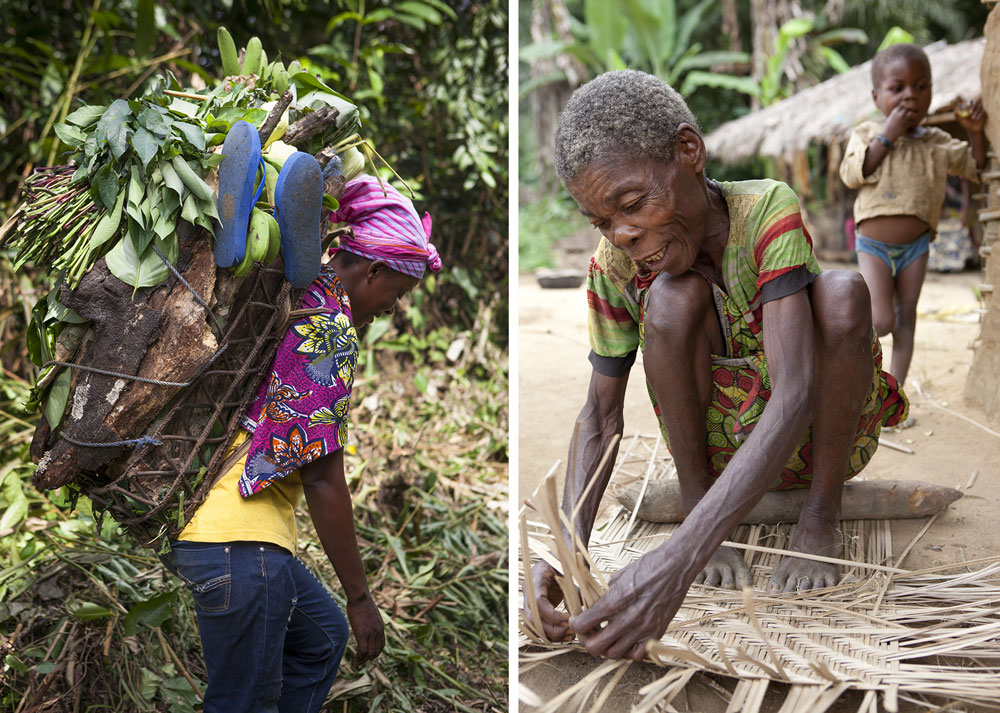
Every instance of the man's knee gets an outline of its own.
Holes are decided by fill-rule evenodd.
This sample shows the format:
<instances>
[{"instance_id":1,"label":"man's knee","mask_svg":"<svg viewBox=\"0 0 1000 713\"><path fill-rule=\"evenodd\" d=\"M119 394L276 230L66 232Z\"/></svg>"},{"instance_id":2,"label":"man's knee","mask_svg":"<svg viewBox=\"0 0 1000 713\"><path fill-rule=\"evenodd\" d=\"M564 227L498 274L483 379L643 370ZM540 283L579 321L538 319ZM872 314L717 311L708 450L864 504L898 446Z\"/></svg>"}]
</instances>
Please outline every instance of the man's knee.
<instances>
[{"instance_id":1,"label":"man's knee","mask_svg":"<svg viewBox=\"0 0 1000 713\"><path fill-rule=\"evenodd\" d=\"M678 276L671 276L665 273L661 274L650 287L644 320L644 332L647 342L651 339L660 341L666 346L673 348L682 348L693 335L706 333L706 325L717 321L712 286L700 275L689 272Z\"/></svg>"},{"instance_id":2,"label":"man's knee","mask_svg":"<svg viewBox=\"0 0 1000 713\"><path fill-rule=\"evenodd\" d=\"M844 270L835 270L825 272L818 276L811 288L811 299L815 325L824 343L831 346L853 343L870 344L873 325L870 294L862 276L856 272ZM876 330L886 325L875 325Z\"/></svg>"}]
</instances>

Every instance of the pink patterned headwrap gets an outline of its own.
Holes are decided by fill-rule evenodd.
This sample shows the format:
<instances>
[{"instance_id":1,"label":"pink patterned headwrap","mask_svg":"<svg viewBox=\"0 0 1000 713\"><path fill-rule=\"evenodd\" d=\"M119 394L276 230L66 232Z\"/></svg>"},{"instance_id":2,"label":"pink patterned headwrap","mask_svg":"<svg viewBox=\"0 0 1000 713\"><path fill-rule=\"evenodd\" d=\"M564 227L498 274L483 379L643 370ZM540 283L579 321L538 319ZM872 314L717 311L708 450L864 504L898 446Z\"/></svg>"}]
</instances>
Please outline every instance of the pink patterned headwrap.
<instances>
[{"instance_id":1,"label":"pink patterned headwrap","mask_svg":"<svg viewBox=\"0 0 1000 713\"><path fill-rule=\"evenodd\" d=\"M375 177L362 175L346 184L344 193L339 202L339 209L331 214L330 221L337 223L348 223L353 229L353 236L341 237L339 248L371 260L383 260L391 269L420 279L428 266L432 272L441 271L441 259L434 245L429 242L432 220L427 212L421 221L411 201L385 182L384 190Z\"/></svg>"}]
</instances>

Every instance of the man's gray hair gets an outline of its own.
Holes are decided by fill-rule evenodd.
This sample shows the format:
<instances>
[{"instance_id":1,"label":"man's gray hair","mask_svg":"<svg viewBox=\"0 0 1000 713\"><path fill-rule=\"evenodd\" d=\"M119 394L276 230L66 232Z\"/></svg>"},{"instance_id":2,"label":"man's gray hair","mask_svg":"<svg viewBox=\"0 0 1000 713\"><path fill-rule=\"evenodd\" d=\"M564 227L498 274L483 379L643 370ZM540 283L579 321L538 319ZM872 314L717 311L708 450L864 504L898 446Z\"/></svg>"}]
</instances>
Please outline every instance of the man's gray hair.
<instances>
[{"instance_id":1,"label":"man's gray hair","mask_svg":"<svg viewBox=\"0 0 1000 713\"><path fill-rule=\"evenodd\" d=\"M564 184L573 180L588 164L615 154L622 154L668 160L672 159L677 130L680 123L688 123L697 130L697 122L681 95L659 77L635 70L619 70L605 73L576 89L561 114L555 136L555 165L557 173Z\"/></svg>"}]
</instances>

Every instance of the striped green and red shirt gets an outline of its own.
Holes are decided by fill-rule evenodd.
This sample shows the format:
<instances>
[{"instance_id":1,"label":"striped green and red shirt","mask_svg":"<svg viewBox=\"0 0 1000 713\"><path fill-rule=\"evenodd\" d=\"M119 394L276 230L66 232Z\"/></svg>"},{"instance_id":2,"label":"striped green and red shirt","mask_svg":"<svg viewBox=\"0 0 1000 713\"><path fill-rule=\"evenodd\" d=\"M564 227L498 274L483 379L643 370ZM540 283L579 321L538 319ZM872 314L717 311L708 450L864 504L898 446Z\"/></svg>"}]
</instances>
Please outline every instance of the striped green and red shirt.
<instances>
[{"instance_id":1,"label":"striped green and red shirt","mask_svg":"<svg viewBox=\"0 0 1000 713\"><path fill-rule=\"evenodd\" d=\"M795 292L807 286L821 270L813 252L812 240L804 226L797 196L786 184L768 179L718 183L729 209L730 233L722 264L724 284L720 285L738 306L752 334L761 340L763 304ZM655 275L640 273L629 256L603 237L590 263L587 288L589 310L588 329L592 352L591 360L597 370L608 375L620 375L632 365L636 351L642 346L642 308L648 287Z\"/></svg>"}]
</instances>

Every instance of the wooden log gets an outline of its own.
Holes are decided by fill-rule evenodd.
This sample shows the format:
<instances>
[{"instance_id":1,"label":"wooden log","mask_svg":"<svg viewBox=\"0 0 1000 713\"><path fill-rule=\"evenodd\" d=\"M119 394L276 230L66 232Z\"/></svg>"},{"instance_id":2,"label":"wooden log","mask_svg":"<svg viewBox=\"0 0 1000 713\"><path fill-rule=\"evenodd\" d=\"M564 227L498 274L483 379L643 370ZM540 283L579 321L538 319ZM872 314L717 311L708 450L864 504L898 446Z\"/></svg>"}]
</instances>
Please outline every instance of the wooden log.
<instances>
[{"instance_id":1,"label":"wooden log","mask_svg":"<svg viewBox=\"0 0 1000 713\"><path fill-rule=\"evenodd\" d=\"M288 128L282 140L286 143L297 147L307 142L316 136L328 130L329 125L334 125L339 114L337 110L332 107L324 107L304 116Z\"/></svg>"},{"instance_id":2,"label":"wooden log","mask_svg":"<svg viewBox=\"0 0 1000 713\"><path fill-rule=\"evenodd\" d=\"M198 304L190 290L173 276L157 287L135 290L112 276L102 258L83 279L77 289L61 293L63 303L91 322L91 330L81 345L74 363L111 372L182 383L190 379L219 347L204 309ZM156 385L75 369L62 432L77 442L100 443L123 441L140 437L165 404L178 392L178 388ZM178 226L179 249L178 269L190 286L203 297L223 306L232 301L232 273L217 271L212 254L209 234L184 222ZM95 471L123 454L122 447L80 447L65 439L56 439L42 455L32 481L38 488L53 489L75 479L80 471Z\"/></svg>"},{"instance_id":3,"label":"wooden log","mask_svg":"<svg viewBox=\"0 0 1000 713\"><path fill-rule=\"evenodd\" d=\"M135 290L111 275L103 258L96 263L75 290L60 293L63 303L90 321L91 328L77 351L72 363L111 372L182 384L189 382L220 347L214 324L191 290L207 302L223 325L240 304L237 295L243 281L234 277L232 271L217 269L212 254L212 240L207 231L180 220L177 229L179 255L176 266L190 288L172 275L161 285ZM151 384L74 368L69 398L62 426L55 435L43 420L32 441L31 456L39 464L32 481L39 489L53 489L77 479L80 474L101 472L112 476L118 473L132 451L124 447L80 446L71 442L100 444L132 440L146 435L150 425L182 388ZM339 112L328 107L311 113L288 128L285 141L299 144L327 130L336 120ZM275 125L292 95L286 91L266 121ZM217 188L217 171L204 177L210 188ZM193 423L192 432L199 432L201 424ZM254 330L238 337L256 337ZM271 129L265 125L260 132L270 134Z\"/></svg>"},{"instance_id":4,"label":"wooden log","mask_svg":"<svg viewBox=\"0 0 1000 713\"><path fill-rule=\"evenodd\" d=\"M962 496L962 492L956 489L917 481L873 480L862 480L845 483L840 519L901 519L925 517L941 510ZM742 520L742 524L773 524L781 522L796 522L809 489L800 489L767 492L748 515ZM638 517L655 522L681 522L684 518L680 497L679 480L671 479L651 481L639 507ZM619 503L631 511L634 507L642 483L637 482L627 487L618 496Z\"/></svg>"}]
</instances>

